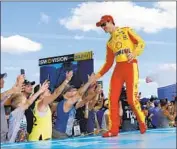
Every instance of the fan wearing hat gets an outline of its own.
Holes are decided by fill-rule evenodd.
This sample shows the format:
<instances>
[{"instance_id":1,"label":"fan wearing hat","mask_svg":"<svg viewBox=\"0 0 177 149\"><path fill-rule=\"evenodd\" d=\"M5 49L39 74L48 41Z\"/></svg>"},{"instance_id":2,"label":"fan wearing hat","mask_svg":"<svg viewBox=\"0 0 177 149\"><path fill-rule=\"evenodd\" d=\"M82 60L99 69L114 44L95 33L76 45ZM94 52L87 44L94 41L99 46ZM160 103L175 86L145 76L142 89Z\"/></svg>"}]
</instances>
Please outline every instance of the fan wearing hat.
<instances>
[{"instance_id":1,"label":"fan wearing hat","mask_svg":"<svg viewBox=\"0 0 177 149\"><path fill-rule=\"evenodd\" d=\"M116 64L111 80L110 85L110 92L109 96L110 104L109 106L110 110L110 130L102 135L104 136L102 137L108 137L117 136L119 131L120 122L120 118L118 116L119 108L118 104L119 102L118 100L121 93L121 89L124 82L126 83L128 102L135 114L140 125L140 132L143 134L146 130L145 117L142 111L141 110L140 104L138 100L138 67L137 56L141 55L143 51L145 46L144 42L140 36L135 33L130 27L124 27L120 28L115 26L115 22L112 16L110 15L106 15L102 16L100 21L96 23L96 27L101 27L105 32L110 34L110 38L107 42L107 50L106 59L105 63L101 69L96 75L97 79L101 78L112 66L115 58Z\"/></svg>"},{"instance_id":2,"label":"fan wearing hat","mask_svg":"<svg viewBox=\"0 0 177 149\"><path fill-rule=\"evenodd\" d=\"M34 84L35 86L35 81L29 82L31 81L25 80L24 83L24 87L23 94L27 97L25 98L30 98L28 97L32 94L33 88Z\"/></svg>"},{"instance_id":3,"label":"fan wearing hat","mask_svg":"<svg viewBox=\"0 0 177 149\"><path fill-rule=\"evenodd\" d=\"M24 83L24 77L23 75L19 75L17 78L16 82L12 88L2 93L1 94L1 122L4 122L2 123L1 124L1 132L0 130L1 136L1 143L3 143L7 141L8 126L6 117L4 105L10 105L11 103L11 99L9 98L13 93L17 93L21 92L22 86L23 81ZM4 88L4 79L7 75L7 73L1 73L0 78L0 87L1 89Z\"/></svg>"},{"instance_id":4,"label":"fan wearing hat","mask_svg":"<svg viewBox=\"0 0 177 149\"><path fill-rule=\"evenodd\" d=\"M96 78L94 73L92 73L91 76L88 76L88 82L82 86L78 89L71 85L67 85L63 91L62 96L63 94L63 100L60 101L57 106L57 116L55 125L53 129L52 136L55 139L64 138L72 136L72 130L76 113L76 109L80 108L80 107L84 106L84 100L82 100L84 94L87 90L90 85L95 82Z\"/></svg>"},{"instance_id":5,"label":"fan wearing hat","mask_svg":"<svg viewBox=\"0 0 177 149\"><path fill-rule=\"evenodd\" d=\"M50 104L55 100L56 100L58 96L62 94L63 91L67 85L70 81L73 75L73 72L71 71L66 73L66 78L61 85L57 88L55 90L52 94L49 89L45 90L45 92L41 94L38 98L39 99L35 102L35 106L33 110L34 116L36 120L33 125L31 133L30 132L28 140L30 141L34 141L51 139L52 135L52 114L49 105ZM37 85L34 89L35 92L39 90L40 89L40 85Z\"/></svg>"},{"instance_id":6,"label":"fan wearing hat","mask_svg":"<svg viewBox=\"0 0 177 149\"><path fill-rule=\"evenodd\" d=\"M28 109L30 105L34 102L37 97L48 89L49 84L46 80L42 85L39 91L32 96L27 100L27 98L21 93L16 93L11 96L11 104L14 110L10 113L9 120L9 125L8 138L9 142L13 143L16 142L26 142L27 140L27 124L26 117L24 113L26 109Z\"/></svg>"},{"instance_id":7,"label":"fan wearing hat","mask_svg":"<svg viewBox=\"0 0 177 149\"><path fill-rule=\"evenodd\" d=\"M33 119L33 113L32 111L34 107L35 103L34 101L31 106L25 111L26 121L27 119L27 131L30 135L32 129ZM34 84L35 86L35 81L31 81L31 83L29 80L25 80L23 84L24 84L23 92L22 92L24 96L28 99L30 99L28 98L32 95L33 89Z\"/></svg>"}]
</instances>

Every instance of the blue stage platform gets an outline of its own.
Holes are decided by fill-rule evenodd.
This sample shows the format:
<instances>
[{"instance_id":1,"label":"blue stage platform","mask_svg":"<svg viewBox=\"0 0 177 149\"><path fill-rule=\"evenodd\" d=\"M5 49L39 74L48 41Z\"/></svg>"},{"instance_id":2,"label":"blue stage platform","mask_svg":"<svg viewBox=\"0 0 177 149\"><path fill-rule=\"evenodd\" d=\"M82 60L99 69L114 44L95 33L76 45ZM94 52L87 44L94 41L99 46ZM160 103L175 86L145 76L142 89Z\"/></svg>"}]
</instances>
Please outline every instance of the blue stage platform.
<instances>
[{"instance_id":1,"label":"blue stage platform","mask_svg":"<svg viewBox=\"0 0 177 149\"><path fill-rule=\"evenodd\" d=\"M1 144L1 148L4 149L107 149L138 148L153 148L153 149L157 148L161 149L163 148L167 148L171 149L172 148L176 149L176 128L170 128L166 129L158 129L148 130L145 135L144 133L143 135L139 133L139 131L132 132L120 133L119 136L111 138L103 138L100 136L96 136L78 137L61 140L43 141L37 142L18 143L10 144Z\"/></svg>"}]
</instances>

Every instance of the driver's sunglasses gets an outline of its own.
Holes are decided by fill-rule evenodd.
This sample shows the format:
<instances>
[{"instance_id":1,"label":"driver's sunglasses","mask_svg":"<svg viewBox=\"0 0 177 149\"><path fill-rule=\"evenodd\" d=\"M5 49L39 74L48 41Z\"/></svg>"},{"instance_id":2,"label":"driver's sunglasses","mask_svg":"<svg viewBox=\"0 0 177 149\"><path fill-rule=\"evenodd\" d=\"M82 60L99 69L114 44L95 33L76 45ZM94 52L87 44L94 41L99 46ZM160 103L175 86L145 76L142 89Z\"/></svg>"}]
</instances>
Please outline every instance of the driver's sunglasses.
<instances>
[{"instance_id":1,"label":"driver's sunglasses","mask_svg":"<svg viewBox=\"0 0 177 149\"><path fill-rule=\"evenodd\" d=\"M105 27L106 25L106 23L102 23L101 26L101 27Z\"/></svg>"}]
</instances>

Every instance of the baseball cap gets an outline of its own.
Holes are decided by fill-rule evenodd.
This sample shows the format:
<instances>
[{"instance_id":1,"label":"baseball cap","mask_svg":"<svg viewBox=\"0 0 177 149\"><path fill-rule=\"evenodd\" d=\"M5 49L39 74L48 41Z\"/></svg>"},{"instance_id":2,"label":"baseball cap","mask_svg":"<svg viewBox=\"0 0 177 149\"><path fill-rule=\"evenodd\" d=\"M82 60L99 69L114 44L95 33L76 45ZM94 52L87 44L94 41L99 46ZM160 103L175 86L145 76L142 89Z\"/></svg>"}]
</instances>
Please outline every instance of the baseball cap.
<instances>
[{"instance_id":1,"label":"baseball cap","mask_svg":"<svg viewBox=\"0 0 177 149\"><path fill-rule=\"evenodd\" d=\"M96 26L99 27L104 23L107 22L113 22L111 23L115 24L114 21L113 17L110 15L105 15L101 17L100 21L96 23Z\"/></svg>"},{"instance_id":2,"label":"baseball cap","mask_svg":"<svg viewBox=\"0 0 177 149\"><path fill-rule=\"evenodd\" d=\"M0 77L0 79L3 78L7 77L7 73L2 73Z\"/></svg>"},{"instance_id":3,"label":"baseball cap","mask_svg":"<svg viewBox=\"0 0 177 149\"><path fill-rule=\"evenodd\" d=\"M25 80L24 83L26 85L35 85L35 81L29 82L31 81Z\"/></svg>"},{"instance_id":4,"label":"baseball cap","mask_svg":"<svg viewBox=\"0 0 177 149\"><path fill-rule=\"evenodd\" d=\"M35 86L34 89L34 94L39 91L40 87L40 84L39 84Z\"/></svg>"}]
</instances>

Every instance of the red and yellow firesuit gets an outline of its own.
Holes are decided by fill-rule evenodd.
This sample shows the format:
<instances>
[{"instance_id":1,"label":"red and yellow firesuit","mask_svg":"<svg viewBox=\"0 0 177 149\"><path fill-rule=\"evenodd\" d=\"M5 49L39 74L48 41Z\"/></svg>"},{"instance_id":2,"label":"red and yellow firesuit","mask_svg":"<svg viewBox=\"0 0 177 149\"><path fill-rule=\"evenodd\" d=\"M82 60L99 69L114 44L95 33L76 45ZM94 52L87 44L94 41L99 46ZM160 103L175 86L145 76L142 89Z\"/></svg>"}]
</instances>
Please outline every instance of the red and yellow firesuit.
<instances>
[{"instance_id":1,"label":"red and yellow firesuit","mask_svg":"<svg viewBox=\"0 0 177 149\"><path fill-rule=\"evenodd\" d=\"M141 133L145 133L142 131L146 131L141 128L141 123L142 124L144 124L145 120L145 116L141 110L141 108L140 104L138 100L138 85L139 77L137 59L135 58L132 62L128 62L127 53L132 52L136 49L137 56L139 56L143 51L145 44L144 42L132 29L128 27L123 27L125 28L116 28L116 30L112 33L110 38L108 42L107 43L107 50L106 61L104 65L97 75L101 77L102 76L110 69L113 64L115 58L116 62L116 65L113 73L112 76L110 84L109 98L110 104L109 102L110 116L110 132L114 133L118 133L119 132L120 120L118 112L119 114L119 97L121 93L121 91L124 81L126 84L128 102L135 114L140 125L140 129Z\"/></svg>"}]
</instances>

